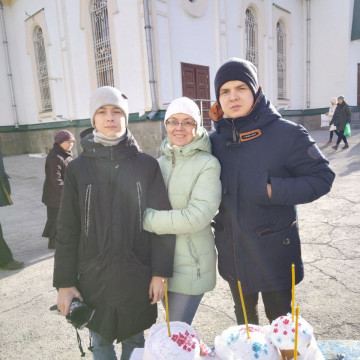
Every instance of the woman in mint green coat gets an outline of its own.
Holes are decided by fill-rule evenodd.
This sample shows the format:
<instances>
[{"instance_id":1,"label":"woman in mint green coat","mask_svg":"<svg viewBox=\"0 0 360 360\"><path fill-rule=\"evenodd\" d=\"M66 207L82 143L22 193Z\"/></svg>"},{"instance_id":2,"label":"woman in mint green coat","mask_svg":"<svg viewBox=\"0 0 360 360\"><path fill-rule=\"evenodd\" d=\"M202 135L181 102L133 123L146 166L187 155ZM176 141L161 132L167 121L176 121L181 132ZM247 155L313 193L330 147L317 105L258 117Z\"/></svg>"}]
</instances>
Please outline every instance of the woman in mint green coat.
<instances>
[{"instance_id":1,"label":"woman in mint green coat","mask_svg":"<svg viewBox=\"0 0 360 360\"><path fill-rule=\"evenodd\" d=\"M213 234L210 223L217 211L221 200L220 166L218 161L211 153L211 145L207 132L201 125L201 119L199 109L195 102L185 97L180 97L172 101L165 114L165 123L167 135L161 146L162 156L158 159L173 210L169 211L158 211L151 209L146 210L144 218L144 230L158 234L176 234L176 245L175 252L173 278L168 279L168 292L169 314L170 321L182 321L191 324L204 293L214 289L216 282L216 254Z\"/></svg>"}]
</instances>

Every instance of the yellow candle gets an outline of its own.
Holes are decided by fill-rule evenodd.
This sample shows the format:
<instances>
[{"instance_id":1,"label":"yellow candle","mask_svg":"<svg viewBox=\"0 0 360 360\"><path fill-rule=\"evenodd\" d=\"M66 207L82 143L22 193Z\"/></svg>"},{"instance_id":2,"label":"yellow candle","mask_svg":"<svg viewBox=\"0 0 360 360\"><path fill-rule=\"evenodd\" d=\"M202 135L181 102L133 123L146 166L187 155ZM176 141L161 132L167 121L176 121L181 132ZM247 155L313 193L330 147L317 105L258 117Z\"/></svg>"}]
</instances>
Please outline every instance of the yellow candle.
<instances>
[{"instance_id":1,"label":"yellow candle","mask_svg":"<svg viewBox=\"0 0 360 360\"><path fill-rule=\"evenodd\" d=\"M292 275L292 322L294 322L294 315L295 297L295 265L293 264L291 265Z\"/></svg>"},{"instance_id":2,"label":"yellow candle","mask_svg":"<svg viewBox=\"0 0 360 360\"><path fill-rule=\"evenodd\" d=\"M164 284L165 300L166 315L166 319L167 323L168 333L169 337L171 337L170 327L169 320L168 301L167 286L167 282L164 280L163 279Z\"/></svg>"},{"instance_id":3,"label":"yellow candle","mask_svg":"<svg viewBox=\"0 0 360 360\"><path fill-rule=\"evenodd\" d=\"M297 356L298 336L298 328L299 312L299 306L297 306L296 309L296 316L295 333L295 338L294 355L294 360L297 360Z\"/></svg>"},{"instance_id":4,"label":"yellow candle","mask_svg":"<svg viewBox=\"0 0 360 360\"><path fill-rule=\"evenodd\" d=\"M244 317L247 333L247 338L250 339L249 327L248 324L246 310L244 301L242 291L241 284L239 280L238 281L238 287L241 301Z\"/></svg>"}]
</instances>

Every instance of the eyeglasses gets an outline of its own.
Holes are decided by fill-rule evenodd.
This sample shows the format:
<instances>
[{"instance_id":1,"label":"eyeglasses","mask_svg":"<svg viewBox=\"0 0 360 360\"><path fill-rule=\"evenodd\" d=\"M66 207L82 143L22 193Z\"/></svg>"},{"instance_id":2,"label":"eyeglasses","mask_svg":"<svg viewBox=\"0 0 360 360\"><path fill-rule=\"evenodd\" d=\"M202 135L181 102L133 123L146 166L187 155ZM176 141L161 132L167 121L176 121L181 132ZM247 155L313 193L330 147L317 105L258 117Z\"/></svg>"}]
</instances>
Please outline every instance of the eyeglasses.
<instances>
[{"instance_id":1,"label":"eyeglasses","mask_svg":"<svg viewBox=\"0 0 360 360\"><path fill-rule=\"evenodd\" d=\"M183 122L179 122L175 120L167 120L166 123L167 126L171 128L175 128L179 125L180 125L185 128L190 128L196 125L196 122L187 121Z\"/></svg>"}]
</instances>

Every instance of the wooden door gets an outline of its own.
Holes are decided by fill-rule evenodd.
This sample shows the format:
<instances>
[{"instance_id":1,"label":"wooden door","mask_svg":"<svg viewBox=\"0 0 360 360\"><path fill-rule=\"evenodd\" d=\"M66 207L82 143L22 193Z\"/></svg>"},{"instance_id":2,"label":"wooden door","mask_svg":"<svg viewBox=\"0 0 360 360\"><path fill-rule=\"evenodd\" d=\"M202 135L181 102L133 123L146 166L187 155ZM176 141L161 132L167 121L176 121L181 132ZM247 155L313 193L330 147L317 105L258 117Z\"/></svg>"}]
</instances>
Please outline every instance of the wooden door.
<instances>
[{"instance_id":1,"label":"wooden door","mask_svg":"<svg viewBox=\"0 0 360 360\"><path fill-rule=\"evenodd\" d=\"M205 66L191 64L185 63L181 63L182 79L182 83L183 95L192 99L197 103L200 109L202 106L203 118L203 125L207 130L211 130L211 120L208 113L211 106L210 100L209 77L209 67Z\"/></svg>"}]
</instances>

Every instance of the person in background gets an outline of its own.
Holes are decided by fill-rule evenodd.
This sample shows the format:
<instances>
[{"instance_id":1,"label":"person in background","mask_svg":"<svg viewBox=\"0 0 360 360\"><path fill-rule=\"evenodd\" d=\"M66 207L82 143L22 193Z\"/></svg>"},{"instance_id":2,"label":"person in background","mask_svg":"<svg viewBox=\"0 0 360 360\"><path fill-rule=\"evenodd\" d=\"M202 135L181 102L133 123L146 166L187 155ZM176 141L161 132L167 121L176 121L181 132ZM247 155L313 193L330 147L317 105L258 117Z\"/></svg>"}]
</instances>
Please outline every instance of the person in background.
<instances>
[{"instance_id":1,"label":"person in background","mask_svg":"<svg viewBox=\"0 0 360 360\"><path fill-rule=\"evenodd\" d=\"M17 261L13 257L13 255L4 238L1 223L0 224L0 268L6 270L14 270L22 268L24 266L24 262ZM3 159L1 151L0 152L0 206L12 205L13 203L10 197L11 191L9 180L9 176L6 174L4 166Z\"/></svg>"},{"instance_id":2,"label":"person in background","mask_svg":"<svg viewBox=\"0 0 360 360\"><path fill-rule=\"evenodd\" d=\"M295 264L295 280L296 285L305 277L297 221L296 205L312 202L330 191L335 175L329 166L328 162L304 127L283 119L266 97L258 83L256 68L251 62L237 58L232 58L223 64L218 70L215 77L215 92L217 101L211 109L210 114L215 124L215 131L210 135L213 155L219 159L221 166L222 202L214 221L216 247L218 251L218 263L219 273L229 284L235 305L235 312L238 324L244 324L244 319L237 281L241 282L248 321L253 324L258 324L258 301L260 292L269 322L291 311L291 265Z\"/></svg>"},{"instance_id":3,"label":"person in background","mask_svg":"<svg viewBox=\"0 0 360 360\"><path fill-rule=\"evenodd\" d=\"M216 255L214 239L210 223L217 211L221 200L220 163L211 153L211 145L207 131L201 125L200 111L195 102L185 96L172 101L168 107L164 119L167 135L161 146L162 155L158 160L163 175L172 209L168 211L159 211L152 209L147 209L144 217L144 229L157 234L171 233L176 235L176 245L174 263L174 273L172 278L168 280L168 293L169 315L171 321L181 321L191 324L204 293L214 289L216 281Z\"/></svg>"},{"instance_id":4,"label":"person in background","mask_svg":"<svg viewBox=\"0 0 360 360\"><path fill-rule=\"evenodd\" d=\"M330 125L334 124L336 127L337 140L336 144L331 147L335 150L337 150L340 143L343 141L345 145L341 149L345 149L349 148L349 144L348 144L346 136L344 134L346 123L351 123L351 114L349 106L345 101L344 96L337 97L338 103L336 108L332 119Z\"/></svg>"},{"instance_id":5,"label":"person in background","mask_svg":"<svg viewBox=\"0 0 360 360\"><path fill-rule=\"evenodd\" d=\"M331 121L337 105L337 99L336 97L332 97L331 100L329 110L327 114L329 118L329 122L331 122ZM329 138L327 144L331 144L332 142L334 132L336 129L336 128L332 123L329 127L329 133L330 131Z\"/></svg>"},{"instance_id":6,"label":"person in background","mask_svg":"<svg viewBox=\"0 0 360 360\"><path fill-rule=\"evenodd\" d=\"M42 202L47 206L47 221L41 237L48 238L48 249L55 249L57 231L56 228L57 219L64 182L65 175L65 171L69 162L73 159L71 150L75 141L74 135L70 131L62 130L55 133L53 147L47 156L45 164L45 179L43 187Z\"/></svg>"},{"instance_id":7,"label":"person in background","mask_svg":"<svg viewBox=\"0 0 360 360\"><path fill-rule=\"evenodd\" d=\"M78 298L96 311L88 325L93 342L93 359L117 359L113 344L114 340L122 343L121 360L128 360L134 348L144 347L143 331L156 322L157 314L157 302L164 296L164 281L172 276L175 241L174 235L156 235L143 231L143 216L145 209L171 210L165 186L158 163L154 158L142 152L128 128L128 104L126 96L114 87L104 86L95 90L90 98L90 117L93 128L83 131L80 135L83 152L69 164L66 172L58 219L58 231L56 245L53 286L58 289L58 308L65 317L68 313L72 298Z\"/></svg>"}]
</instances>

